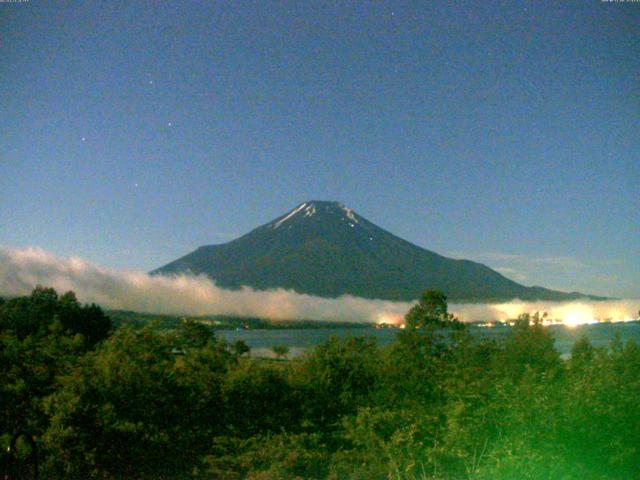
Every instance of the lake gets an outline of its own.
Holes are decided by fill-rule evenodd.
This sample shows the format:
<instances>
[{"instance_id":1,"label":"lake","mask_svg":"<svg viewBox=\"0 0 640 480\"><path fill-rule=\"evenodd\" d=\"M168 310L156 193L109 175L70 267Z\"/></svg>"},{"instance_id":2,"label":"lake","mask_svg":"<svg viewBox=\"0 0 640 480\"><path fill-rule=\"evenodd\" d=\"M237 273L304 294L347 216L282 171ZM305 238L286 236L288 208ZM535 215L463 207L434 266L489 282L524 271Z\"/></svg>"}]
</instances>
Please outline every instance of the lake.
<instances>
[{"instance_id":1,"label":"lake","mask_svg":"<svg viewBox=\"0 0 640 480\"><path fill-rule=\"evenodd\" d=\"M344 337L349 336L364 336L376 338L377 344L383 346L394 342L398 329L378 329L372 328L318 329L286 329L264 330L222 330L215 332L229 342L244 340L252 349L252 355L262 357L270 357L274 356L271 348L276 345L284 345L290 348L290 356L299 356L307 350L325 342L332 336ZM564 357L568 356L575 341L582 335L586 335L594 346L601 346L609 344L618 334L623 343L631 339L640 344L640 323L636 322L627 323L606 323L569 327L561 325L548 326L554 338L556 348ZM470 330L472 335L480 338L484 337L495 338L509 334L511 328L506 326L490 328L471 326Z\"/></svg>"}]
</instances>

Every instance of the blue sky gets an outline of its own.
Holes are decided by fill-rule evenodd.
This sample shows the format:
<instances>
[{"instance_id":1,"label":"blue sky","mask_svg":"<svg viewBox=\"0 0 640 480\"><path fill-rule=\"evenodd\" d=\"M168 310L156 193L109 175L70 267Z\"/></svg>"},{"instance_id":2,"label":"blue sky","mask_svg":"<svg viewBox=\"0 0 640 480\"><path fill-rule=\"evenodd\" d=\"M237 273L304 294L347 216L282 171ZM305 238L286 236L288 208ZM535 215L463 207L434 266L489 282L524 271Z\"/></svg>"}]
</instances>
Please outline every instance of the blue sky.
<instances>
[{"instance_id":1,"label":"blue sky","mask_svg":"<svg viewBox=\"0 0 640 480\"><path fill-rule=\"evenodd\" d=\"M0 3L0 245L19 248L34 245L64 256L78 256L107 266L151 270L201 245L228 241L310 199L338 200L389 231L437 253L480 261L523 283L613 296L640 297L640 3L566 2L45 2L33 0L25 3Z\"/></svg>"}]
</instances>

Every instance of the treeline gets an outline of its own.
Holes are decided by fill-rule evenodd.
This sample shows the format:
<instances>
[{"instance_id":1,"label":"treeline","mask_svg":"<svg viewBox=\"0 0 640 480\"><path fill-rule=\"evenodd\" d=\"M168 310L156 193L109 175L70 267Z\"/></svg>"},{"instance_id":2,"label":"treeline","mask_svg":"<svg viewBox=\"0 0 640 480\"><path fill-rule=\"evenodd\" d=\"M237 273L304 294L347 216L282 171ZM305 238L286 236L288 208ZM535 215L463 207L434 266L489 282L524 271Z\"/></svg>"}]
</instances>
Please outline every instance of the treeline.
<instances>
[{"instance_id":1,"label":"treeline","mask_svg":"<svg viewBox=\"0 0 640 480\"><path fill-rule=\"evenodd\" d=\"M185 321L191 321L211 326L215 330L258 329L262 330L285 329L328 329L367 328L371 324L363 323L308 320L275 320L253 317L238 317L227 315L213 315L185 317L186 316L153 314L118 310L106 312L112 320L115 327L125 326L136 327L141 327L153 322L158 328L172 329L176 328Z\"/></svg>"},{"instance_id":2,"label":"treeline","mask_svg":"<svg viewBox=\"0 0 640 480\"><path fill-rule=\"evenodd\" d=\"M640 479L639 447L640 442L640 350L635 343L614 342L607 348L593 348L585 338L576 342L570 361L561 360L546 329L537 318L521 317L508 337L499 341L474 339L447 311L445 297L428 292L407 316L408 326L391 346L379 348L371 338L333 338L297 360L282 362L253 359L242 348L224 343L206 326L188 321L172 331L152 326L111 328L111 322L97 306L81 306L72 294L58 296L54 290L38 288L29 296L0 303L0 408L1 476L17 462L28 462L28 445L6 452L16 431L32 436L38 451L40 478L77 479L443 479Z\"/></svg>"}]
</instances>

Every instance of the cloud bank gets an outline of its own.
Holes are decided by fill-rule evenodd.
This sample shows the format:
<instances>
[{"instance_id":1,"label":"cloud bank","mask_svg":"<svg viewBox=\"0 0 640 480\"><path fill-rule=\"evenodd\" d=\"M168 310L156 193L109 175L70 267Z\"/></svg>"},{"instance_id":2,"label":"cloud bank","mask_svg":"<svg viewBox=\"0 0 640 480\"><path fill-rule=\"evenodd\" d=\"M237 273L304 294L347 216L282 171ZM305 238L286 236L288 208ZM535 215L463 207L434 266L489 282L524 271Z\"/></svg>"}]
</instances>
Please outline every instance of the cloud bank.
<instances>
[{"instance_id":1,"label":"cloud bank","mask_svg":"<svg viewBox=\"0 0 640 480\"><path fill-rule=\"evenodd\" d=\"M72 290L82 302L94 302L106 308L138 311L152 313L196 315L227 315L261 317L282 320L305 319L365 322L393 321L401 318L411 306L411 303L364 299L346 295L336 299L330 299L301 294L283 289L259 291L244 286L241 290L229 290L217 287L213 281L203 275L151 276L143 272L104 268L77 258L62 258L40 249L31 248L18 250L0 247L0 295L7 296L28 295L36 285L50 286L60 292Z\"/></svg>"},{"instance_id":2,"label":"cloud bank","mask_svg":"<svg viewBox=\"0 0 640 480\"><path fill-rule=\"evenodd\" d=\"M28 295L36 285L50 286L61 292L73 290L82 302L94 302L106 308L128 310L162 314L251 316L283 320L305 319L362 322L378 322L399 323L413 303L365 299L346 295L333 300L282 289L259 291L246 287L239 290L229 290L218 287L208 277L186 275L170 276L152 276L140 271L104 268L78 258L63 258L37 248L15 249L0 247L0 296ZM509 320L521 313L548 312L551 318L563 319L569 323L586 323L595 318L620 320L635 318L640 308L640 300L600 302L523 302L515 300L507 303L495 304L452 304L449 309L463 321Z\"/></svg>"},{"instance_id":3,"label":"cloud bank","mask_svg":"<svg viewBox=\"0 0 640 480\"><path fill-rule=\"evenodd\" d=\"M493 304L453 304L448 308L463 321L506 321L517 318L521 313L547 313L549 319L571 325L594 323L598 321L628 321L637 319L640 308L640 300L589 301L585 300L566 302L555 302L543 301L529 302L516 299L509 302Z\"/></svg>"}]
</instances>

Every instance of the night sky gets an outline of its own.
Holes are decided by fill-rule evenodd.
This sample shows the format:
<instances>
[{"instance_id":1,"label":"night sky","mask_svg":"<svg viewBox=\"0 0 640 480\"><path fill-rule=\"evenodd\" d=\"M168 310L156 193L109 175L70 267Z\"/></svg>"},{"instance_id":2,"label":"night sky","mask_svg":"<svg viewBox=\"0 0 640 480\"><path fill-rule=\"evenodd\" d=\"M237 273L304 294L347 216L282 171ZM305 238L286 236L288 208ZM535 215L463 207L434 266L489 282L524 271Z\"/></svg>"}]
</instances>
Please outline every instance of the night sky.
<instances>
[{"instance_id":1,"label":"night sky","mask_svg":"<svg viewBox=\"0 0 640 480\"><path fill-rule=\"evenodd\" d=\"M640 3L592 0L553 2L218 2L71 2L32 0L24 3L0 2L0 245L13 248L36 246L63 256L77 256L109 267L152 270L204 244L224 243L310 199L341 201L364 217L411 242L445 255L480 261L525 284L606 295L640 298Z\"/></svg>"}]
</instances>

